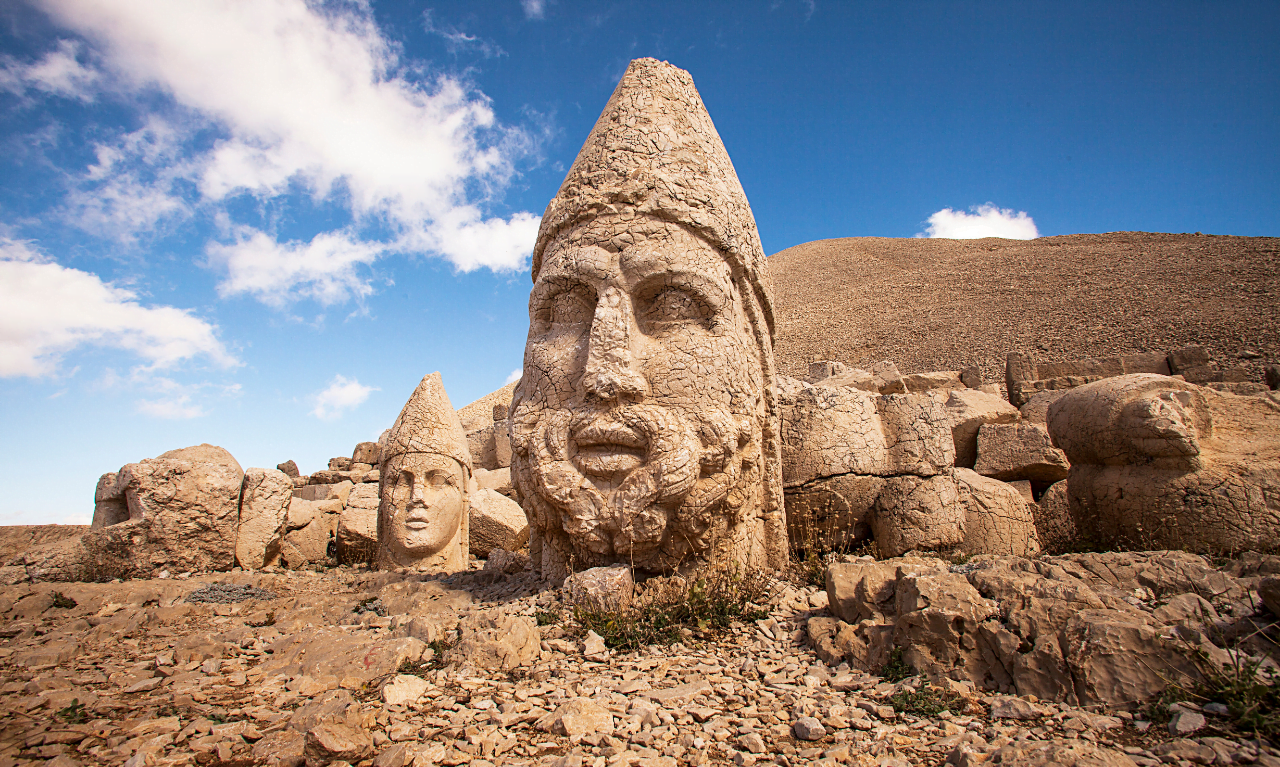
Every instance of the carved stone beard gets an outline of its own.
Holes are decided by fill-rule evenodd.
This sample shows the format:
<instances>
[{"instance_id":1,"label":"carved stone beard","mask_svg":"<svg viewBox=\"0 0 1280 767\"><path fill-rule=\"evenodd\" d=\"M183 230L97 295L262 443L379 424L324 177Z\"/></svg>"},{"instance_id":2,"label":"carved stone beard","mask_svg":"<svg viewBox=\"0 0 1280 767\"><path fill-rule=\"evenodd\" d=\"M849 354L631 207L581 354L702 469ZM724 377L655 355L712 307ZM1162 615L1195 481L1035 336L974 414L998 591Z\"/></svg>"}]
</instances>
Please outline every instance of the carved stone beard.
<instances>
[{"instance_id":1,"label":"carved stone beard","mask_svg":"<svg viewBox=\"0 0 1280 767\"><path fill-rule=\"evenodd\" d=\"M520 402L513 416L513 474L523 498L531 501L538 516L537 527L562 556L572 557L575 568L623 562L651 571L674 570L695 555L705 557L712 539L723 537L724 530L740 521L752 487L759 484L760 434L753 418L718 410L685 415L670 407L648 404L619 405L606 410L578 411L540 407L528 400ZM572 436L592 427L624 428L644 438L643 460L638 466L616 478L592 480L574 464Z\"/></svg>"}]
</instances>

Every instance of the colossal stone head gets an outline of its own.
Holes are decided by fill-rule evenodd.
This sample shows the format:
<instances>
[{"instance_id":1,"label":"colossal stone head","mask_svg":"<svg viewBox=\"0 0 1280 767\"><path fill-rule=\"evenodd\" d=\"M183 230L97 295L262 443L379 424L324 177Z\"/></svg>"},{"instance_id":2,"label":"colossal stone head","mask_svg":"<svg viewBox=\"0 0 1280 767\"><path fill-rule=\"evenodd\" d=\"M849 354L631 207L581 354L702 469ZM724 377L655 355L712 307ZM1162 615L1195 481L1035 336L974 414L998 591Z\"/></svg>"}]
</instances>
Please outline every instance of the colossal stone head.
<instances>
[{"instance_id":1,"label":"colossal stone head","mask_svg":"<svg viewBox=\"0 0 1280 767\"><path fill-rule=\"evenodd\" d=\"M423 378L387 435L380 462L380 500L378 520L378 566L383 569L405 568L433 572L449 572L466 569L468 544L468 489L472 468L465 435L437 372Z\"/></svg>"},{"instance_id":2,"label":"colossal stone head","mask_svg":"<svg viewBox=\"0 0 1280 767\"><path fill-rule=\"evenodd\" d=\"M572 570L621 562L654 573L719 561L758 567L781 567L786 555L772 344L773 317L764 256L750 208L721 141L687 72L651 58L633 60L544 216L533 256L530 325L522 378L512 402L512 473L532 527L531 553L545 576L558 580Z\"/></svg>"}]
</instances>

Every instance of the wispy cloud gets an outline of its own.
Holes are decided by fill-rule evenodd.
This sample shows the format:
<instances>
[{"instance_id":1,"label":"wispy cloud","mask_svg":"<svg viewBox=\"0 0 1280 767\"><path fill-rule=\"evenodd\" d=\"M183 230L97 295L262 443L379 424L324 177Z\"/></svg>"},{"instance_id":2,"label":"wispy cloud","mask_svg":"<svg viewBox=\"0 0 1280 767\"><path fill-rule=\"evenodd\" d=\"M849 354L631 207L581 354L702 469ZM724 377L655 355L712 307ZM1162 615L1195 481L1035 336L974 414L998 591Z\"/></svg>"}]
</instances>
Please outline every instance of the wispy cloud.
<instances>
[{"instance_id":1,"label":"wispy cloud","mask_svg":"<svg viewBox=\"0 0 1280 767\"><path fill-rule=\"evenodd\" d=\"M39 60L25 64L10 56L0 56L0 89L22 96L29 89L67 98L89 101L94 99L93 87L100 78L100 72L79 62L80 46L75 40L60 40L55 49L48 52Z\"/></svg>"},{"instance_id":2,"label":"wispy cloud","mask_svg":"<svg viewBox=\"0 0 1280 767\"><path fill-rule=\"evenodd\" d=\"M134 292L103 282L97 275L55 264L23 242L0 238L0 377L45 376L55 373L63 355L80 346L99 346L123 349L145 360L150 369L163 369L200 356L226 368L239 364L217 337L217 327L192 315L190 311L168 306L142 306Z\"/></svg>"},{"instance_id":3,"label":"wispy cloud","mask_svg":"<svg viewBox=\"0 0 1280 767\"><path fill-rule=\"evenodd\" d=\"M355 379L348 379L341 375L335 375L329 386L312 397L313 407L311 414L322 420L334 420L367 400L371 392L378 391L377 387L362 385Z\"/></svg>"},{"instance_id":4,"label":"wispy cloud","mask_svg":"<svg viewBox=\"0 0 1280 767\"><path fill-rule=\"evenodd\" d=\"M205 0L101 3L94 0L48 0L44 5L56 21L88 38L96 73L39 80L109 87L145 116L146 130L103 143L68 210L84 212L83 222L120 237L135 236L192 207L210 209L229 220L228 235L208 246L209 263L223 270L223 295L246 294L277 307L299 296L339 302L367 295L371 283L352 274L353 264L369 264L389 253L428 253L444 257L460 269L516 270L525 264L536 234L538 216L521 211L507 217L488 216L485 208L513 177L515 161L533 151L538 137L498 123L486 96L460 77L444 74L423 78L420 62L401 62L399 47L382 36L367 3L315 4L300 0L264 0L248 4ZM248 220L244 211L306 204L307 197L346 210L350 220L299 243L296 234L283 240L260 220ZM449 43L499 56L497 47L454 29L439 29ZM273 256L268 268L249 268L235 254L246 250ZM77 60L74 45L54 51L65 68ZM8 81L35 83L27 68ZM247 195L257 206L236 204Z\"/></svg>"},{"instance_id":5,"label":"wispy cloud","mask_svg":"<svg viewBox=\"0 0 1280 767\"><path fill-rule=\"evenodd\" d=\"M451 24L442 23L435 20L433 9L427 9L423 14L423 29L429 34L435 34L443 39L449 53L455 55L459 53L472 52L485 58L493 58L508 55L496 42L463 32Z\"/></svg>"},{"instance_id":6,"label":"wispy cloud","mask_svg":"<svg viewBox=\"0 0 1280 767\"><path fill-rule=\"evenodd\" d=\"M526 17L533 20L539 20L544 19L547 2L547 0L521 0L521 5Z\"/></svg>"},{"instance_id":7,"label":"wispy cloud","mask_svg":"<svg viewBox=\"0 0 1280 767\"><path fill-rule=\"evenodd\" d=\"M517 368L510 373L504 382L504 386L519 380L522 378L522 369Z\"/></svg>"},{"instance_id":8,"label":"wispy cloud","mask_svg":"<svg viewBox=\"0 0 1280 767\"><path fill-rule=\"evenodd\" d=\"M962 239L975 239L989 237L1029 240L1039 236L1036 226L1032 218L1025 212L999 208L991 202L971 207L969 213L945 208L933 214L927 221L928 225L925 232L916 236L920 237Z\"/></svg>"}]
</instances>

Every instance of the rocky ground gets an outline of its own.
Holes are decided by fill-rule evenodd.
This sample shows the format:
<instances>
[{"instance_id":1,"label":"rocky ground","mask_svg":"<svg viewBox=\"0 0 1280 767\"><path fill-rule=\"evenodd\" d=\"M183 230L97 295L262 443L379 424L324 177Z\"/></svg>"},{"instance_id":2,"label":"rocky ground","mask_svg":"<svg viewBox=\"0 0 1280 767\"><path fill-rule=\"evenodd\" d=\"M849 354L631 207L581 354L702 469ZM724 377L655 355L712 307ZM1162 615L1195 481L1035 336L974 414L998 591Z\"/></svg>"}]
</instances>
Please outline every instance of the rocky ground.
<instances>
[{"instance_id":1,"label":"rocky ground","mask_svg":"<svg viewBox=\"0 0 1280 767\"><path fill-rule=\"evenodd\" d=\"M574 626L559 590L546 588L529 572L478 571L437 579L341 567L313 571L234 573L98 584L25 584L0 589L0 767L42 763L64 767L79 764L167 765L336 764L381 767L439 764L676 765L694 764L1021 765L1280 764L1280 751L1264 740L1253 740L1191 702L1175 716L1175 732L1135 711L1103 711L973 690L960 683L945 693L914 676L894 681L820 661L806 642L809 619L827 616L827 591L782 580L769 584L768 618L734 623L726 633L703 639L686 630L681 644L618 653Z\"/></svg>"},{"instance_id":2,"label":"rocky ground","mask_svg":"<svg viewBox=\"0 0 1280 767\"><path fill-rule=\"evenodd\" d=\"M804 378L810 360L830 359L863 369L883 359L894 360L903 373L956 369L977 363L988 381L1003 381L1005 355L1011 351L1028 351L1045 363L1203 345L1222 366L1250 365L1260 382L1262 365L1280 363L1280 326L1274 320L1274 308L1280 301L1280 238L1118 232L1045 237L1030 241L855 238L824 240L802 244L768 257L774 287L777 324L775 353L781 373Z\"/></svg>"}]
</instances>

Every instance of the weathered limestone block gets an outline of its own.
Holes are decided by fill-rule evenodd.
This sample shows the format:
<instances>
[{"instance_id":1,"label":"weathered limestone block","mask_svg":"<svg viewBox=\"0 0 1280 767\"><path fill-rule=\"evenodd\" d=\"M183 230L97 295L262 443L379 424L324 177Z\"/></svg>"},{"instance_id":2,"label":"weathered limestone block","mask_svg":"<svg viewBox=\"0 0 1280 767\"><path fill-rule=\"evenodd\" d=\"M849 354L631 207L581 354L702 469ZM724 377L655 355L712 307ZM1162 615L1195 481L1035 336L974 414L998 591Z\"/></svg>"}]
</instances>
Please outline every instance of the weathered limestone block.
<instances>
[{"instance_id":1,"label":"weathered limestone block","mask_svg":"<svg viewBox=\"0 0 1280 767\"><path fill-rule=\"evenodd\" d=\"M969 555L987 554L1035 557L1040 548L1034 517L1027 503L1016 489L1001 481L982 476L969 469L957 469L955 473L961 502L965 508L965 538L959 549Z\"/></svg>"},{"instance_id":2,"label":"weathered limestone block","mask_svg":"<svg viewBox=\"0 0 1280 767\"><path fill-rule=\"evenodd\" d=\"M516 551L526 546L529 538L529 526L524 511L520 505L492 489L481 489L471 495L469 502L469 549L472 556L484 559L494 549Z\"/></svg>"},{"instance_id":3,"label":"weathered limestone block","mask_svg":"<svg viewBox=\"0 0 1280 767\"><path fill-rule=\"evenodd\" d=\"M940 391L961 390L968 388L961 380L962 371L957 370L953 371L935 371L910 374L902 378L909 393L940 390Z\"/></svg>"},{"instance_id":4,"label":"weathered limestone block","mask_svg":"<svg viewBox=\"0 0 1280 767\"><path fill-rule=\"evenodd\" d=\"M607 567L599 567L572 574L566 578L562 586L565 595L570 603L590 610L612 612L624 610L631 604L635 587L631 569L623 565L615 565Z\"/></svg>"},{"instance_id":5,"label":"weathered limestone block","mask_svg":"<svg viewBox=\"0 0 1280 767\"><path fill-rule=\"evenodd\" d=\"M1044 427L1033 423L996 424L983 424L978 432L977 455L974 470L980 474L1002 480L1028 480L1040 482L1055 482L1066 478L1070 467L1067 456L1052 444L1048 430Z\"/></svg>"},{"instance_id":6,"label":"weathered limestone block","mask_svg":"<svg viewBox=\"0 0 1280 767\"><path fill-rule=\"evenodd\" d=\"M532 618L507 614L480 613L462 622L459 628L459 642L445 654L448 660L471 665L484 670L508 670L533 663L540 655L540 641L537 626Z\"/></svg>"},{"instance_id":7,"label":"weathered limestone block","mask_svg":"<svg viewBox=\"0 0 1280 767\"><path fill-rule=\"evenodd\" d=\"M279 558L282 535L285 531L285 519L291 503L293 488L292 481L283 471L258 468L250 468L245 473L240 499L239 518L235 549L236 562L243 568L258 569L275 563Z\"/></svg>"},{"instance_id":8,"label":"weathered limestone block","mask_svg":"<svg viewBox=\"0 0 1280 767\"><path fill-rule=\"evenodd\" d=\"M476 482L477 488L482 490L487 489L493 490L509 498L513 496L514 491L509 467L494 470L476 469L474 477Z\"/></svg>"},{"instance_id":9,"label":"weathered limestone block","mask_svg":"<svg viewBox=\"0 0 1280 767\"><path fill-rule=\"evenodd\" d=\"M688 73L654 59L633 60L543 217L533 253L530 323L522 376L511 403L512 475L532 526L531 553L544 577L561 581L570 568L625 563L652 573L728 562L740 567L782 567L787 557L772 344L773 312L763 250L747 200L723 145Z\"/></svg>"},{"instance_id":10,"label":"weathered limestone block","mask_svg":"<svg viewBox=\"0 0 1280 767\"><path fill-rule=\"evenodd\" d=\"M91 523L91 529L98 530L125 521L129 519L129 511L123 492L117 485L118 472L109 472L101 475L95 489L95 506L94 513Z\"/></svg>"},{"instance_id":11,"label":"weathered limestone block","mask_svg":"<svg viewBox=\"0 0 1280 767\"><path fill-rule=\"evenodd\" d=\"M950 426L955 454L955 467L973 468L977 457L977 439L979 430L982 425L991 423L1006 424L1019 421L1020 412L1001 397L971 389L959 389L948 392L943 402Z\"/></svg>"},{"instance_id":12,"label":"weathered limestone block","mask_svg":"<svg viewBox=\"0 0 1280 767\"><path fill-rule=\"evenodd\" d=\"M365 483L354 487L348 496L347 503L340 513L335 539L335 554L339 564L373 563L376 557L377 543L377 526L379 499L377 485Z\"/></svg>"},{"instance_id":13,"label":"weathered limestone block","mask_svg":"<svg viewBox=\"0 0 1280 767\"><path fill-rule=\"evenodd\" d=\"M464 432L437 372L424 377L402 410L380 450L382 462L380 469L377 566L383 569L406 568L429 572L453 572L467 568L469 524L468 505L472 466Z\"/></svg>"},{"instance_id":14,"label":"weathered limestone block","mask_svg":"<svg viewBox=\"0 0 1280 767\"><path fill-rule=\"evenodd\" d=\"M950 472L955 462L955 452L949 415L936 396L910 394L882 396L876 399L876 406L884 428L889 467L893 473L927 477Z\"/></svg>"},{"instance_id":15,"label":"weathered limestone block","mask_svg":"<svg viewBox=\"0 0 1280 767\"><path fill-rule=\"evenodd\" d=\"M351 458L352 463L366 464L372 466L376 466L380 461L380 448L377 442L361 442L356 445L353 451Z\"/></svg>"},{"instance_id":16,"label":"weathered limestone block","mask_svg":"<svg viewBox=\"0 0 1280 767\"><path fill-rule=\"evenodd\" d=\"M809 363L808 374L805 380L810 383L818 383L833 376L839 375L848 371L848 367L841 362L829 361L817 361Z\"/></svg>"},{"instance_id":17,"label":"weathered limestone block","mask_svg":"<svg viewBox=\"0 0 1280 767\"><path fill-rule=\"evenodd\" d=\"M50 560L36 548L27 553L33 565L43 570L46 579L75 580L99 580L117 577L147 577L167 569L172 573L229 570L234 564L242 469L229 452L219 447L205 444L164 453L159 457L123 466L109 487L99 486L96 496L95 522L99 525L83 536L78 544L64 543ZM123 505L128 517L120 521L116 516ZM75 564L75 557L83 555L84 561Z\"/></svg>"},{"instance_id":18,"label":"weathered limestone block","mask_svg":"<svg viewBox=\"0 0 1280 767\"><path fill-rule=\"evenodd\" d=\"M1067 485L1071 514L1080 535L1099 546L1141 549L1181 549L1204 552L1276 549L1280 537L1280 412L1259 397L1241 397L1207 390L1174 378L1152 375L1126 375L1079 387L1049 408L1049 427L1055 441L1073 462Z\"/></svg>"},{"instance_id":19,"label":"weathered limestone block","mask_svg":"<svg viewBox=\"0 0 1280 767\"><path fill-rule=\"evenodd\" d=\"M1034 517L1038 537L1045 552L1051 554L1058 554L1073 550L1081 541L1073 518L1070 512L1068 482L1064 480L1053 484L1044 492L1036 505L1031 507Z\"/></svg>"},{"instance_id":20,"label":"weathered limestone block","mask_svg":"<svg viewBox=\"0 0 1280 767\"><path fill-rule=\"evenodd\" d=\"M296 479L300 477L300 473L296 462L291 459L276 466L276 469L282 472L291 479Z\"/></svg>"},{"instance_id":21,"label":"weathered limestone block","mask_svg":"<svg viewBox=\"0 0 1280 767\"><path fill-rule=\"evenodd\" d=\"M881 394L907 394L908 389L905 381L892 361L887 360L871 365L870 371L857 368L847 368L823 381L826 385L845 387Z\"/></svg>"},{"instance_id":22,"label":"weathered limestone block","mask_svg":"<svg viewBox=\"0 0 1280 767\"><path fill-rule=\"evenodd\" d=\"M1110 610L1084 610L1071 617L1063 633L1065 656L1077 681L1075 691L1080 705L1119 709L1161 694L1170 679L1194 681L1201 677L1200 669L1188 656L1188 647L1175 638L1166 638L1152 620L1143 615Z\"/></svg>"},{"instance_id":23,"label":"weathered limestone block","mask_svg":"<svg viewBox=\"0 0 1280 767\"><path fill-rule=\"evenodd\" d=\"M963 543L965 530L965 506L961 504L955 478L947 473L927 478L901 476L888 479L875 504L871 522L872 531L882 557L896 557L912 550L951 550Z\"/></svg>"},{"instance_id":24,"label":"weathered limestone block","mask_svg":"<svg viewBox=\"0 0 1280 767\"><path fill-rule=\"evenodd\" d=\"M784 483L787 487L796 487L820 478L849 474L884 476L895 473L889 463L889 451L884 428L877 406L877 396L858 390L832 386L808 384L780 376L779 392L782 417L782 468Z\"/></svg>"}]
</instances>

